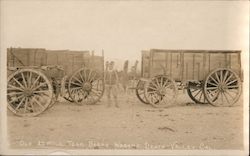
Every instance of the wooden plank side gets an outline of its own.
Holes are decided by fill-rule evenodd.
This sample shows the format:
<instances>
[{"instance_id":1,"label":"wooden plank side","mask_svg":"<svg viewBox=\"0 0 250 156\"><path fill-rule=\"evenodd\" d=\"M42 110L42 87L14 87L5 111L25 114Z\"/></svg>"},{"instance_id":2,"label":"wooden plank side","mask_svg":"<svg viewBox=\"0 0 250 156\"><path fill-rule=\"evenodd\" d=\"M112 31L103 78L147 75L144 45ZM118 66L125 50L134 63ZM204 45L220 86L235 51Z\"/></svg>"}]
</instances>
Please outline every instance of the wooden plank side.
<instances>
[{"instance_id":1,"label":"wooden plank side","mask_svg":"<svg viewBox=\"0 0 250 156\"><path fill-rule=\"evenodd\" d=\"M165 74L169 75L177 81L180 80L204 80L209 73L213 70L219 68L230 68L234 70L240 77L241 73L241 66L240 51L228 50L169 50L151 49L149 59L150 60L149 65L146 69L144 63L142 68L144 72L148 68L152 74L151 73L150 77L161 74ZM163 69L163 68L165 68L165 73ZM144 58L143 62L145 62Z\"/></svg>"},{"instance_id":2,"label":"wooden plank side","mask_svg":"<svg viewBox=\"0 0 250 156\"><path fill-rule=\"evenodd\" d=\"M78 51L60 50L47 50L47 54L48 56L47 61L47 65L57 65L63 67L64 70L66 75L70 75L77 70L83 67L89 58L89 53L86 51Z\"/></svg>"},{"instance_id":3,"label":"wooden plank side","mask_svg":"<svg viewBox=\"0 0 250 156\"><path fill-rule=\"evenodd\" d=\"M241 62L240 53L234 53L230 55L230 68L238 74L238 76L242 77L241 76Z\"/></svg>"},{"instance_id":4,"label":"wooden plank side","mask_svg":"<svg viewBox=\"0 0 250 156\"><path fill-rule=\"evenodd\" d=\"M46 53L45 55L45 49L40 49L22 48L8 48L7 51L7 62L8 66L13 66L11 67L18 66L40 66L44 64L45 62Z\"/></svg>"},{"instance_id":5,"label":"wooden plank side","mask_svg":"<svg viewBox=\"0 0 250 156\"><path fill-rule=\"evenodd\" d=\"M180 81L182 73L181 74L182 69L181 62L181 52L177 53L156 52L153 52L152 65L152 73L151 77L154 76L164 74L168 75L177 81Z\"/></svg>"},{"instance_id":6,"label":"wooden plank side","mask_svg":"<svg viewBox=\"0 0 250 156\"><path fill-rule=\"evenodd\" d=\"M149 69L150 61L149 59L150 57L150 52L148 51L142 51L142 67L141 65L142 75L141 76L145 78L149 78L149 74L150 70L149 72L150 68Z\"/></svg>"}]
</instances>

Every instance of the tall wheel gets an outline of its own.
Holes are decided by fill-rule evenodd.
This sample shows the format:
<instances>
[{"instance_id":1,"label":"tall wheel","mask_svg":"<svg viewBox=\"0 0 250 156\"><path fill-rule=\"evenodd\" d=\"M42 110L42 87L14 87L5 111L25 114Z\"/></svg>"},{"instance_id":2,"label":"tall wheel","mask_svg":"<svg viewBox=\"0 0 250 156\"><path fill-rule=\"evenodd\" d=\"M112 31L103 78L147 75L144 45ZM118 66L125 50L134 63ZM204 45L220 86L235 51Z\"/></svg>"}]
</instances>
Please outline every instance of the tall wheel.
<instances>
[{"instance_id":1,"label":"tall wheel","mask_svg":"<svg viewBox=\"0 0 250 156\"><path fill-rule=\"evenodd\" d=\"M82 68L74 73L69 80L68 87L69 94L71 99L78 104L84 104L82 103L89 104L94 104L103 96L104 90L104 84L103 75L94 71L90 69Z\"/></svg>"},{"instance_id":2,"label":"tall wheel","mask_svg":"<svg viewBox=\"0 0 250 156\"><path fill-rule=\"evenodd\" d=\"M198 81L196 82L189 82L187 89L187 92L190 98L196 103L200 104L204 104L208 103L204 94L204 91L202 82Z\"/></svg>"},{"instance_id":3,"label":"tall wheel","mask_svg":"<svg viewBox=\"0 0 250 156\"><path fill-rule=\"evenodd\" d=\"M74 102L71 98L69 94L68 87L69 79L67 75L63 77L61 84L61 94L64 99L70 102Z\"/></svg>"},{"instance_id":4,"label":"tall wheel","mask_svg":"<svg viewBox=\"0 0 250 156\"><path fill-rule=\"evenodd\" d=\"M230 69L223 68L219 68L211 72L207 77L204 84L204 91L206 98L210 104L211 104L215 106L231 106L237 102L241 94L241 83L240 79L236 73Z\"/></svg>"},{"instance_id":5,"label":"tall wheel","mask_svg":"<svg viewBox=\"0 0 250 156\"><path fill-rule=\"evenodd\" d=\"M7 92L7 96L8 108L15 114L19 116L36 116L40 114L48 108L52 101L53 95L53 90L52 86L50 82L44 74L39 71L31 69L20 69L12 74L8 77Z\"/></svg>"},{"instance_id":6,"label":"tall wheel","mask_svg":"<svg viewBox=\"0 0 250 156\"><path fill-rule=\"evenodd\" d=\"M175 83L172 79L165 75L160 75L151 79L151 81L147 82L146 86L145 87L145 96L148 102L155 107L167 107L171 106L175 103L177 95L177 88Z\"/></svg>"},{"instance_id":7,"label":"tall wheel","mask_svg":"<svg viewBox=\"0 0 250 156\"><path fill-rule=\"evenodd\" d=\"M140 80L139 80L136 87L136 95L141 102L145 104L149 104L149 103L146 98L145 95L145 89L144 91L145 83L147 82Z\"/></svg>"}]
</instances>

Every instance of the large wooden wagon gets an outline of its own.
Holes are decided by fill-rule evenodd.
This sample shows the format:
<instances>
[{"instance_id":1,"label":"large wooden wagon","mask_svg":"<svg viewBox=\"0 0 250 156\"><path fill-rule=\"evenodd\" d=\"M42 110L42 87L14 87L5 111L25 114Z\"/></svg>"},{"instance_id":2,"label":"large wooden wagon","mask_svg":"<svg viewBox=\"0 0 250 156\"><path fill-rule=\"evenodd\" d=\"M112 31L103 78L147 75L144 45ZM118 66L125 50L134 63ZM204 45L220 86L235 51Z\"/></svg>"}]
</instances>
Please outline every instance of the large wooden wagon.
<instances>
[{"instance_id":1,"label":"large wooden wagon","mask_svg":"<svg viewBox=\"0 0 250 156\"><path fill-rule=\"evenodd\" d=\"M104 68L104 56L95 56L94 52L84 51L54 50L23 48L7 48L7 55L8 78L7 91L7 96L8 108L15 114L19 116L34 116L38 115L54 104L59 95L72 102L79 104L94 104L102 97L104 90L103 74Z\"/></svg>"},{"instance_id":2,"label":"large wooden wagon","mask_svg":"<svg viewBox=\"0 0 250 156\"><path fill-rule=\"evenodd\" d=\"M148 51L142 51L141 79L139 81L136 88L136 94L140 101L146 104L151 104L156 107L166 107L176 103L177 91L180 89L186 89L189 96L195 103L208 103L217 106L231 106L237 102L241 94L241 83L243 79L241 67L241 51L204 50L174 50L152 49Z\"/></svg>"}]
</instances>

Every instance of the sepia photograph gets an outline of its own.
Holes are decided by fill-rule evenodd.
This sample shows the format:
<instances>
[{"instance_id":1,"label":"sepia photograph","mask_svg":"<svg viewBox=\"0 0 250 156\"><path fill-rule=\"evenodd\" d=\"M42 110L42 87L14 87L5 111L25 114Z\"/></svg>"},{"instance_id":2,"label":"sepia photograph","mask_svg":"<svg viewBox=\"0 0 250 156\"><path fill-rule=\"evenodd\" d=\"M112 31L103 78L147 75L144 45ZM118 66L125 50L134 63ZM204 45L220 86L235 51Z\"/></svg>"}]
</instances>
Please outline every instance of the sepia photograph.
<instances>
[{"instance_id":1,"label":"sepia photograph","mask_svg":"<svg viewBox=\"0 0 250 156\"><path fill-rule=\"evenodd\" d=\"M84 0L53 0L49 1L35 0L0 0L0 51L0 78L1 100L0 111L1 115L0 124L0 155L16 154L27 155L180 155L249 155L249 1L180 1L168 0L158 1L96 0L92 1Z\"/></svg>"}]
</instances>

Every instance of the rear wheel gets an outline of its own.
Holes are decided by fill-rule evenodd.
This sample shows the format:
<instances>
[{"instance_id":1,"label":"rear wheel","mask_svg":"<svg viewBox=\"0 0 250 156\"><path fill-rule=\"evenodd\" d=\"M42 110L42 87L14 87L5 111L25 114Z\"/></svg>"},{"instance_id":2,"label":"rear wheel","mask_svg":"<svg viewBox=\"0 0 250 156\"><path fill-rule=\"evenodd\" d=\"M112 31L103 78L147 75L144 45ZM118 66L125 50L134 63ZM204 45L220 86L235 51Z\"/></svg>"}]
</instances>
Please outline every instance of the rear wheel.
<instances>
[{"instance_id":1,"label":"rear wheel","mask_svg":"<svg viewBox=\"0 0 250 156\"><path fill-rule=\"evenodd\" d=\"M8 77L7 92L7 96L8 108L15 114L19 116L27 117L30 116L36 116L40 114L48 108L52 101L53 95L53 89L51 83L43 73L39 71L31 69L20 69Z\"/></svg>"},{"instance_id":2,"label":"rear wheel","mask_svg":"<svg viewBox=\"0 0 250 156\"><path fill-rule=\"evenodd\" d=\"M211 105L216 106L233 106L238 100L241 94L241 83L240 79L236 73L230 69L223 68L219 68L211 72L207 77L204 84L204 91L206 98Z\"/></svg>"}]
</instances>

